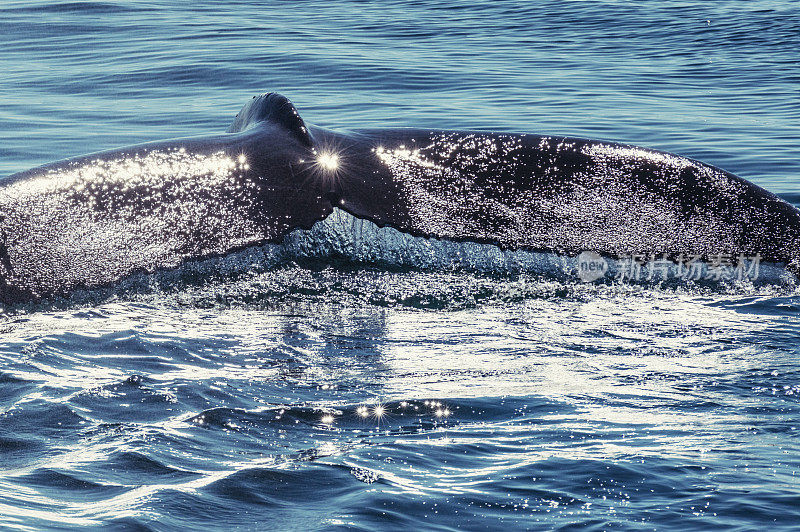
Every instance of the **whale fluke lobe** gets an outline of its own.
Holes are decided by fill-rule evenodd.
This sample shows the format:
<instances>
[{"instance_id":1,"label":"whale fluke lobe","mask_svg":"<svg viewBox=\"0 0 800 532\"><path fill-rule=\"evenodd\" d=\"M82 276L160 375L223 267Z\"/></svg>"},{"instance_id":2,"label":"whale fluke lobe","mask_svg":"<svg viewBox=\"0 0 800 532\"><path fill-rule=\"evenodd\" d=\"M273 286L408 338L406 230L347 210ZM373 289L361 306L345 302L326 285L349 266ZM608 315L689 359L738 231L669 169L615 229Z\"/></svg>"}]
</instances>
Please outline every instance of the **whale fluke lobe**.
<instances>
[{"instance_id":1,"label":"whale fluke lobe","mask_svg":"<svg viewBox=\"0 0 800 532\"><path fill-rule=\"evenodd\" d=\"M576 138L494 133L445 131L383 130L359 132L373 141L374 157L382 167L372 177L373 183L380 180L379 194L358 203L350 212L416 235L454 240L490 243L509 250L553 251L573 256L588 251L611 257L665 257L671 260L736 260L742 256L783 264L796 271L800 257L800 210L754 184L722 170L685 157L627 145ZM391 197L390 202L380 203L383 197Z\"/></svg>"},{"instance_id":2,"label":"whale fluke lobe","mask_svg":"<svg viewBox=\"0 0 800 532\"><path fill-rule=\"evenodd\" d=\"M800 268L800 210L761 188L723 170L673 154L602 141L540 135L404 129L340 132L306 125L288 98L268 92L246 103L225 134L154 142L56 162L0 179L0 303L8 304L66 294L78 289L110 285L133 274L175 268L188 261L224 255L248 247L280 242L294 229L308 229L338 208L353 216L415 236L491 244L507 250L552 252L575 256L589 251L609 258L630 256L698 259L711 262L745 255L784 265L795 274Z\"/></svg>"},{"instance_id":3,"label":"whale fluke lobe","mask_svg":"<svg viewBox=\"0 0 800 532\"><path fill-rule=\"evenodd\" d=\"M311 146L313 142L307 127L293 104L286 97L276 93L266 93L255 97L250 102L246 103L237 115L227 132L232 133L242 132L263 122L271 122L285 129L306 146Z\"/></svg>"}]
</instances>

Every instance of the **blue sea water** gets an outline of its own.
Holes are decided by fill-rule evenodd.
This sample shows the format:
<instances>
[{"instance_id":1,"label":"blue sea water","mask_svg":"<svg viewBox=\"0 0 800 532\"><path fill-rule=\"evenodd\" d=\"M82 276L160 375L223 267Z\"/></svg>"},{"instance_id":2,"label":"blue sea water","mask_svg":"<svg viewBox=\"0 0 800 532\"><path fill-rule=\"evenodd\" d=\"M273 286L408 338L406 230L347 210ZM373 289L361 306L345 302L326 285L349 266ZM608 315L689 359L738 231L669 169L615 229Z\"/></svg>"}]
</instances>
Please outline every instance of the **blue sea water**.
<instances>
[{"instance_id":1,"label":"blue sea water","mask_svg":"<svg viewBox=\"0 0 800 532\"><path fill-rule=\"evenodd\" d=\"M590 284L559 276L349 260L331 250L362 233L342 228L293 235L284 247L296 260L273 265L264 249L121 283L118 287L10 312L0 317L0 528L23 530L92 528L128 530L237 529L624 530L790 530L800 528L800 298L796 285ZM283 2L118 0L105 2L4 0L0 13L0 176L73 155L149 140L224 131L243 103L262 91L282 91L310 123L333 128L408 126L564 134L627 142L691 156L745 177L797 204L800 198L800 7L795 1L383 1L336 0Z\"/></svg>"}]
</instances>

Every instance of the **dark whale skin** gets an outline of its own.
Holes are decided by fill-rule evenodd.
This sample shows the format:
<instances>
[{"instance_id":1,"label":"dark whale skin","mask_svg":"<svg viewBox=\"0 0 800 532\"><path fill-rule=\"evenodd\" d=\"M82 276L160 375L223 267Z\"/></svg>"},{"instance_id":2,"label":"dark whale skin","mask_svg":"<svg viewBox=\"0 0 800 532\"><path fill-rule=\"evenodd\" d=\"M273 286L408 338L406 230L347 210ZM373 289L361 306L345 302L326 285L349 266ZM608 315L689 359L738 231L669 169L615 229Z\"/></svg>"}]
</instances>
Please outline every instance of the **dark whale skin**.
<instances>
[{"instance_id":1,"label":"dark whale skin","mask_svg":"<svg viewBox=\"0 0 800 532\"><path fill-rule=\"evenodd\" d=\"M758 255L764 261L796 267L800 240L800 211L777 196L737 176L701 162L672 154L628 145L577 138L524 134L415 130L372 130L351 133L348 145L334 135L329 142L338 146L344 167L335 192L346 200L341 206L353 214L415 235L495 244L504 249L521 249L576 254L586 250L617 257L634 255L679 257L687 254L710 260L716 256Z\"/></svg>"},{"instance_id":2,"label":"dark whale skin","mask_svg":"<svg viewBox=\"0 0 800 532\"><path fill-rule=\"evenodd\" d=\"M494 244L504 249L544 251L573 255L590 250L609 257L655 256L672 258L759 257L764 261L784 264L796 274L800 262L800 211L769 192L726 171L680 156L633 146L576 138L523 134L402 129L335 131L306 125L288 99L271 92L248 101L225 134L148 143L55 162L0 180L0 300L4 305L67 294L77 289L105 286L136 273L177 267L187 261L224 255L243 248L281 241L292 229L309 228L338 208L361 218L419 236Z\"/></svg>"}]
</instances>

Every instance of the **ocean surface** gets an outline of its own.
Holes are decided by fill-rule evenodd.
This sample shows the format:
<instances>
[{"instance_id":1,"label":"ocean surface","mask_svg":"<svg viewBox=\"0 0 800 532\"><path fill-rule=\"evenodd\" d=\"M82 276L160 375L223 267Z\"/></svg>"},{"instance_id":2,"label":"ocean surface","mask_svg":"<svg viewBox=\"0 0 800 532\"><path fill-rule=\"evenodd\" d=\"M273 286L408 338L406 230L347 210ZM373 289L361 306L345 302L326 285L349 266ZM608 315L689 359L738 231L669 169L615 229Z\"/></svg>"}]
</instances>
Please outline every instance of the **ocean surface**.
<instances>
[{"instance_id":1,"label":"ocean surface","mask_svg":"<svg viewBox=\"0 0 800 532\"><path fill-rule=\"evenodd\" d=\"M0 529L272 530L797 530L800 526L800 290L790 279L764 283L584 283L574 276L453 266L493 253L485 247L467 245L399 261L371 261L342 249L369 249L371 231L341 216L276 245L131 280L69 299L8 309L0 315ZM292 99L306 122L332 128L407 126L561 134L620 141L677 153L727 169L798 204L800 195L800 5L796 1L459 1L145 1L71 2L3 0L0 14L0 177L65 157L151 140L224 131L244 102L261 92L278 91Z\"/></svg>"}]
</instances>

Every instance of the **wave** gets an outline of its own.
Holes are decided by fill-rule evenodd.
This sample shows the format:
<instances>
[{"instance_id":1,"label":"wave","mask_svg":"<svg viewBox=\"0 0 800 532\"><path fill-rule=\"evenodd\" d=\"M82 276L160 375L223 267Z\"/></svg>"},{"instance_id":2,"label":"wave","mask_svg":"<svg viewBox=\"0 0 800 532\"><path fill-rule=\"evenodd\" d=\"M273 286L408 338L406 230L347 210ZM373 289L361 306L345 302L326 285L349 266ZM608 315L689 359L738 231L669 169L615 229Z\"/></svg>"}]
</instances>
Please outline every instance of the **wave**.
<instances>
[{"instance_id":1,"label":"wave","mask_svg":"<svg viewBox=\"0 0 800 532\"><path fill-rule=\"evenodd\" d=\"M218 275L232 277L246 273L260 272L289 264L322 265L379 268L388 271L411 271L467 272L509 277L523 274L536 274L563 281L606 282L622 281L640 284L693 282L702 285L724 284L737 281L750 281L756 284L794 284L794 278L783 265L761 262L755 257L721 256L721 263L693 261L676 262L657 257L602 258L590 252L576 256L568 256L545 252L503 250L495 245L470 242L460 242L413 236L390 227L380 227L369 221L355 217L340 209L335 209L333 213L307 230L296 230L285 237L282 243L250 248L224 257L191 262L174 271L155 274L158 278L169 279L177 275L185 279ZM603 271L587 277L581 271L584 261L594 259L603 264ZM639 267L632 268L632 261Z\"/></svg>"},{"instance_id":2,"label":"wave","mask_svg":"<svg viewBox=\"0 0 800 532\"><path fill-rule=\"evenodd\" d=\"M724 266L707 263L684 264L649 258L642 260L604 258L590 253L571 257L552 253L503 250L494 245L416 237L390 227L381 227L338 209L308 230L294 230L280 243L253 247L221 257L189 262L176 269L135 275L108 288L78 291L68 297L20 306L12 310L36 311L49 308L102 303L109 300L132 298L171 302L181 306L209 307L241 304L265 307L293 301L366 303L384 306L402 305L417 308L461 308L494 301L505 302L544 297L583 298L587 294L613 292L617 294L653 290L747 294L766 290L768 295L793 294L797 289L797 281L783 266L747 260L740 264L730 258Z\"/></svg>"}]
</instances>

